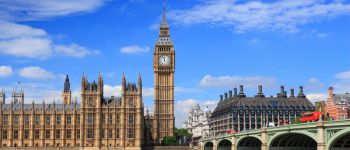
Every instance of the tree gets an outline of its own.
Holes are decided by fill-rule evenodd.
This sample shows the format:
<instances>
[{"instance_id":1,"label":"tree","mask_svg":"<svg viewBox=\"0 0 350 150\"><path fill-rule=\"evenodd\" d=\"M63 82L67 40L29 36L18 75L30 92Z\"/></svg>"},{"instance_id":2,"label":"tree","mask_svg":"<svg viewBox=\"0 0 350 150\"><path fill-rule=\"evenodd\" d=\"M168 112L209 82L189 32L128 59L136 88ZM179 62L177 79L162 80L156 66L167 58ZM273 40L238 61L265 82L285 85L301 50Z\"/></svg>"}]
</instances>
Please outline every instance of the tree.
<instances>
[{"instance_id":1,"label":"tree","mask_svg":"<svg viewBox=\"0 0 350 150\"><path fill-rule=\"evenodd\" d=\"M169 137L164 137L162 143L162 145L166 146L173 145L177 145L177 141L175 136L167 136Z\"/></svg>"}]
</instances>

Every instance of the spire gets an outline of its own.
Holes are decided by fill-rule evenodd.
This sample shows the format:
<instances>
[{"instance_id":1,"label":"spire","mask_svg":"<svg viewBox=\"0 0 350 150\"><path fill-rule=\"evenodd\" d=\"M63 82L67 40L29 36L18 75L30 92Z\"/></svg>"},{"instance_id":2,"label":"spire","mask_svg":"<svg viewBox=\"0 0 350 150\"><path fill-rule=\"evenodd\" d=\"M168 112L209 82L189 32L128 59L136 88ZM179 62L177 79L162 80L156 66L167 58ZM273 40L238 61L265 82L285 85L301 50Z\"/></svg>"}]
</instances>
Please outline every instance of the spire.
<instances>
[{"instance_id":1,"label":"spire","mask_svg":"<svg viewBox=\"0 0 350 150\"><path fill-rule=\"evenodd\" d=\"M64 85L64 92L70 92L70 86L69 77L67 73Z\"/></svg>"},{"instance_id":2,"label":"spire","mask_svg":"<svg viewBox=\"0 0 350 150\"><path fill-rule=\"evenodd\" d=\"M168 28L169 27L166 19L166 5L165 0L163 0L163 13L162 20L160 28Z\"/></svg>"},{"instance_id":3,"label":"spire","mask_svg":"<svg viewBox=\"0 0 350 150\"><path fill-rule=\"evenodd\" d=\"M67 73L66 76L65 82L69 82L69 77Z\"/></svg>"}]
</instances>

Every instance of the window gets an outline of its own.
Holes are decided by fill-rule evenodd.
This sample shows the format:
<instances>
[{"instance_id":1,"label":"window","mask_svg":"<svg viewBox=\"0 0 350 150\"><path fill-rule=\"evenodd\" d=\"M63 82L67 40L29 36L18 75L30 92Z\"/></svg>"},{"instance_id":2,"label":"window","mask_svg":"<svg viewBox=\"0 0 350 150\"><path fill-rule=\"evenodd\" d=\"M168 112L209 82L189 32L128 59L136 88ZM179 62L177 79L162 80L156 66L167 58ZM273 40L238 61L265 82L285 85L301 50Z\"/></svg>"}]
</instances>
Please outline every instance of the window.
<instances>
[{"instance_id":1,"label":"window","mask_svg":"<svg viewBox=\"0 0 350 150\"><path fill-rule=\"evenodd\" d=\"M3 139L7 139L8 135L8 134L7 130L3 130L2 140Z\"/></svg>"},{"instance_id":2,"label":"window","mask_svg":"<svg viewBox=\"0 0 350 150\"><path fill-rule=\"evenodd\" d=\"M56 124L59 125L61 124L61 115L57 115L56 118Z\"/></svg>"},{"instance_id":3,"label":"window","mask_svg":"<svg viewBox=\"0 0 350 150\"><path fill-rule=\"evenodd\" d=\"M93 129L87 129L87 138L94 138Z\"/></svg>"},{"instance_id":4,"label":"window","mask_svg":"<svg viewBox=\"0 0 350 150\"><path fill-rule=\"evenodd\" d=\"M35 130L35 133L34 137L35 139L39 139L40 137L40 130Z\"/></svg>"},{"instance_id":5,"label":"window","mask_svg":"<svg viewBox=\"0 0 350 150\"><path fill-rule=\"evenodd\" d=\"M88 105L93 105L93 99L94 98L90 97L88 99Z\"/></svg>"},{"instance_id":6,"label":"window","mask_svg":"<svg viewBox=\"0 0 350 150\"><path fill-rule=\"evenodd\" d=\"M116 131L116 138L120 138L120 135L119 137L120 133L120 130L118 128Z\"/></svg>"},{"instance_id":7,"label":"window","mask_svg":"<svg viewBox=\"0 0 350 150\"><path fill-rule=\"evenodd\" d=\"M105 137L105 130L102 130L101 133L101 138L104 139Z\"/></svg>"},{"instance_id":8,"label":"window","mask_svg":"<svg viewBox=\"0 0 350 150\"><path fill-rule=\"evenodd\" d=\"M40 125L40 115L36 115L35 118L35 125Z\"/></svg>"},{"instance_id":9,"label":"window","mask_svg":"<svg viewBox=\"0 0 350 150\"><path fill-rule=\"evenodd\" d=\"M112 124L113 122L113 118L112 114L109 114L109 124Z\"/></svg>"},{"instance_id":10,"label":"window","mask_svg":"<svg viewBox=\"0 0 350 150\"><path fill-rule=\"evenodd\" d=\"M8 115L4 115L3 118L3 125L8 125Z\"/></svg>"},{"instance_id":11,"label":"window","mask_svg":"<svg viewBox=\"0 0 350 150\"><path fill-rule=\"evenodd\" d=\"M50 139L50 130L46 130L45 135L46 139Z\"/></svg>"},{"instance_id":12,"label":"window","mask_svg":"<svg viewBox=\"0 0 350 150\"><path fill-rule=\"evenodd\" d=\"M46 125L50 125L51 119L51 117L50 116L46 116L45 123L46 121Z\"/></svg>"},{"instance_id":13,"label":"window","mask_svg":"<svg viewBox=\"0 0 350 150\"><path fill-rule=\"evenodd\" d=\"M13 137L14 139L18 139L18 130L14 130L13 133Z\"/></svg>"},{"instance_id":14,"label":"window","mask_svg":"<svg viewBox=\"0 0 350 150\"><path fill-rule=\"evenodd\" d=\"M131 98L129 98L129 107L133 107L134 105L134 100Z\"/></svg>"},{"instance_id":15,"label":"window","mask_svg":"<svg viewBox=\"0 0 350 150\"><path fill-rule=\"evenodd\" d=\"M60 139L61 137L61 130L56 130L56 139Z\"/></svg>"},{"instance_id":16,"label":"window","mask_svg":"<svg viewBox=\"0 0 350 150\"><path fill-rule=\"evenodd\" d=\"M88 124L93 124L94 120L93 122L94 118L93 114L88 114L87 118L88 116L87 120Z\"/></svg>"},{"instance_id":17,"label":"window","mask_svg":"<svg viewBox=\"0 0 350 150\"><path fill-rule=\"evenodd\" d=\"M76 138L79 139L80 139L80 130L78 130L80 129L76 130Z\"/></svg>"},{"instance_id":18,"label":"window","mask_svg":"<svg viewBox=\"0 0 350 150\"><path fill-rule=\"evenodd\" d=\"M79 126L80 122L80 116L77 116L77 123Z\"/></svg>"},{"instance_id":19,"label":"window","mask_svg":"<svg viewBox=\"0 0 350 150\"><path fill-rule=\"evenodd\" d=\"M25 130L24 133L24 139L29 139L29 130Z\"/></svg>"},{"instance_id":20,"label":"window","mask_svg":"<svg viewBox=\"0 0 350 150\"><path fill-rule=\"evenodd\" d=\"M105 124L105 114L102 114L102 122L100 123Z\"/></svg>"},{"instance_id":21,"label":"window","mask_svg":"<svg viewBox=\"0 0 350 150\"><path fill-rule=\"evenodd\" d=\"M130 124L134 124L134 114L129 114L128 124L129 123Z\"/></svg>"},{"instance_id":22,"label":"window","mask_svg":"<svg viewBox=\"0 0 350 150\"><path fill-rule=\"evenodd\" d=\"M71 139L71 133L72 135L71 130L67 130L66 133L66 137L67 139Z\"/></svg>"},{"instance_id":23,"label":"window","mask_svg":"<svg viewBox=\"0 0 350 150\"><path fill-rule=\"evenodd\" d=\"M71 115L67 115L66 119L67 125L71 125L72 123L72 119Z\"/></svg>"},{"instance_id":24,"label":"window","mask_svg":"<svg viewBox=\"0 0 350 150\"><path fill-rule=\"evenodd\" d=\"M113 138L113 131L114 130L110 129L108 131L108 138L111 138L109 139Z\"/></svg>"},{"instance_id":25,"label":"window","mask_svg":"<svg viewBox=\"0 0 350 150\"><path fill-rule=\"evenodd\" d=\"M117 116L116 120L117 122L115 123L119 124L120 122L120 115L118 113L117 115L116 118Z\"/></svg>"},{"instance_id":26,"label":"window","mask_svg":"<svg viewBox=\"0 0 350 150\"><path fill-rule=\"evenodd\" d=\"M129 128L128 131L128 138L134 138L134 129L133 128Z\"/></svg>"},{"instance_id":27,"label":"window","mask_svg":"<svg viewBox=\"0 0 350 150\"><path fill-rule=\"evenodd\" d=\"M19 125L19 115L14 115L14 125Z\"/></svg>"},{"instance_id":28,"label":"window","mask_svg":"<svg viewBox=\"0 0 350 150\"><path fill-rule=\"evenodd\" d=\"M31 117L29 115L25 115L24 119L24 123L25 125L29 125L30 123L29 119L30 120L29 118Z\"/></svg>"}]
</instances>

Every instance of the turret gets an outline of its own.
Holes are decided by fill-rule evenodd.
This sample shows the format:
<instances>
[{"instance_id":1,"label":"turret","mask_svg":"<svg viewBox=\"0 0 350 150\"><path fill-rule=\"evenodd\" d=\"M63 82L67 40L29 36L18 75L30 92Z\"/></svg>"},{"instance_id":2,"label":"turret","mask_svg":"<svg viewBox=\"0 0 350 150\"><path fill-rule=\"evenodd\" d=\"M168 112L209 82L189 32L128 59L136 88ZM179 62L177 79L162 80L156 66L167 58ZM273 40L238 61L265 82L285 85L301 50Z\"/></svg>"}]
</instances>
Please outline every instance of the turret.
<instances>
[{"instance_id":1,"label":"turret","mask_svg":"<svg viewBox=\"0 0 350 150\"><path fill-rule=\"evenodd\" d=\"M290 96L291 98L295 98L294 91L293 87L291 90L290 88L291 95Z\"/></svg>"},{"instance_id":2,"label":"turret","mask_svg":"<svg viewBox=\"0 0 350 150\"><path fill-rule=\"evenodd\" d=\"M5 91L3 88L0 93L0 103L5 104L6 97L5 92Z\"/></svg>"},{"instance_id":3,"label":"turret","mask_svg":"<svg viewBox=\"0 0 350 150\"><path fill-rule=\"evenodd\" d=\"M265 97L265 95L263 93L262 89L262 85L259 85L258 87L258 91L257 95L254 96L256 97Z\"/></svg>"},{"instance_id":4,"label":"turret","mask_svg":"<svg viewBox=\"0 0 350 150\"><path fill-rule=\"evenodd\" d=\"M141 96L142 94L142 80L141 73L139 73L138 80L138 88L139 90L138 91Z\"/></svg>"},{"instance_id":5,"label":"turret","mask_svg":"<svg viewBox=\"0 0 350 150\"><path fill-rule=\"evenodd\" d=\"M299 86L299 93L297 97L300 98L306 98L306 97L303 92L303 86Z\"/></svg>"},{"instance_id":6,"label":"turret","mask_svg":"<svg viewBox=\"0 0 350 150\"><path fill-rule=\"evenodd\" d=\"M64 84L64 89L62 95L63 103L66 104L71 104L71 96L70 83L68 74L67 73L66 78Z\"/></svg>"},{"instance_id":7,"label":"turret","mask_svg":"<svg viewBox=\"0 0 350 150\"><path fill-rule=\"evenodd\" d=\"M243 85L240 85L240 91L238 97L246 97L245 93L244 92Z\"/></svg>"}]
</instances>

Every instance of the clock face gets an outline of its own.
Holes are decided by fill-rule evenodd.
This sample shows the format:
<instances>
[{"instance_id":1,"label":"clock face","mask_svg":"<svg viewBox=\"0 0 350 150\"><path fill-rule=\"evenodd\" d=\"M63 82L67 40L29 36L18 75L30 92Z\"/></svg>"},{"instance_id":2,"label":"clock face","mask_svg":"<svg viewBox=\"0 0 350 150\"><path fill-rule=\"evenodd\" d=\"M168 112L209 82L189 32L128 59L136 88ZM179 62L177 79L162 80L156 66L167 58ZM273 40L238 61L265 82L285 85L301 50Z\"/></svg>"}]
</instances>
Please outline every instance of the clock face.
<instances>
[{"instance_id":1,"label":"clock face","mask_svg":"<svg viewBox=\"0 0 350 150\"><path fill-rule=\"evenodd\" d=\"M165 66L165 65L169 65L170 64L170 60L169 56L165 55L161 55L163 56L160 56L159 60L159 64Z\"/></svg>"}]
</instances>

